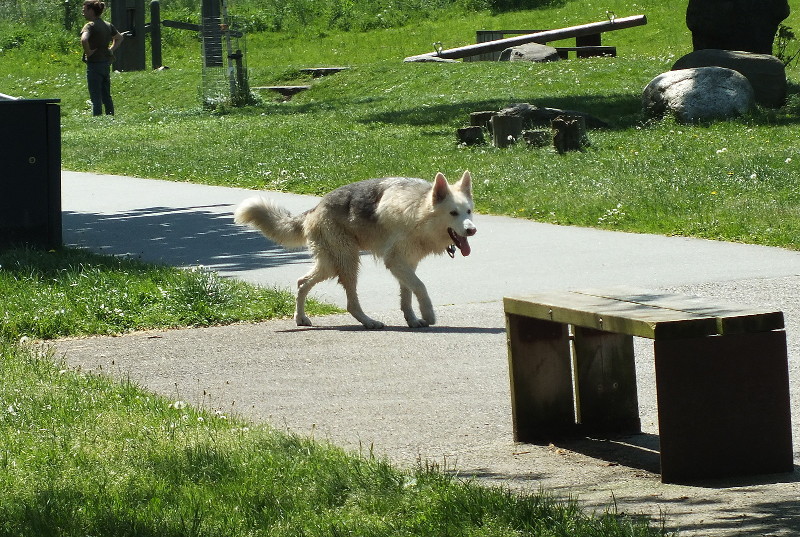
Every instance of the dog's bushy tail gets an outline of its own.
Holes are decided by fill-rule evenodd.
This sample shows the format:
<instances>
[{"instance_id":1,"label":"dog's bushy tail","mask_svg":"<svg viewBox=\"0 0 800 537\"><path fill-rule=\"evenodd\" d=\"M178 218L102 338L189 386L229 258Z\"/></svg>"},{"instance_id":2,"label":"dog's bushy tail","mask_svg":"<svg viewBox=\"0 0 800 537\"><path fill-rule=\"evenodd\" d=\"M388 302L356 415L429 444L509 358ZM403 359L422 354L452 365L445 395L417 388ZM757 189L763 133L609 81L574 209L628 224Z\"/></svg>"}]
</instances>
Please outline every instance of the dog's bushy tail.
<instances>
[{"instance_id":1,"label":"dog's bushy tail","mask_svg":"<svg viewBox=\"0 0 800 537\"><path fill-rule=\"evenodd\" d=\"M305 214L294 216L287 210L262 197L258 196L243 201L236 209L234 213L234 221L239 224L248 225L255 228L271 240L287 248L300 248L306 245L306 240L303 227Z\"/></svg>"}]
</instances>

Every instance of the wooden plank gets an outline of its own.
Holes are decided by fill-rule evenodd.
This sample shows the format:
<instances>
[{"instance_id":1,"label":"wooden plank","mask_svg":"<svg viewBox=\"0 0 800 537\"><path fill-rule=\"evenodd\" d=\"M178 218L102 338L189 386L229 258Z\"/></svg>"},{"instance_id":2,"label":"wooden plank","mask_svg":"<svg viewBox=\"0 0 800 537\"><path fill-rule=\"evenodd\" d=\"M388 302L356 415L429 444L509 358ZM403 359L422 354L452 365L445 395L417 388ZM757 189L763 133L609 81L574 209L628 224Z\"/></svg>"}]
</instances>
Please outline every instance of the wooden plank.
<instances>
[{"instance_id":1,"label":"wooden plank","mask_svg":"<svg viewBox=\"0 0 800 537\"><path fill-rule=\"evenodd\" d=\"M759 332L784 329L784 320L782 311L771 309L762 309L715 299L634 288L620 287L607 290L590 290L543 293L522 297L508 297L504 299L507 311L520 315L653 339L659 338L698 337L710 335Z\"/></svg>"},{"instance_id":2,"label":"wooden plank","mask_svg":"<svg viewBox=\"0 0 800 537\"><path fill-rule=\"evenodd\" d=\"M505 312L514 314L635 336L649 338L701 337L718 333L716 318L712 317L607 298L571 292L554 292L522 297L504 297Z\"/></svg>"},{"instance_id":3,"label":"wooden plank","mask_svg":"<svg viewBox=\"0 0 800 537\"><path fill-rule=\"evenodd\" d=\"M315 79L316 78L333 74L349 69L348 67L317 67L315 68L305 68L299 69L301 73L312 75Z\"/></svg>"},{"instance_id":4,"label":"wooden plank","mask_svg":"<svg viewBox=\"0 0 800 537\"><path fill-rule=\"evenodd\" d=\"M620 287L607 290L587 290L575 291L578 293L624 301L671 310L679 311L716 318L718 323L717 332L723 334L757 332L781 329L785 327L783 314L780 310L753 307L714 298L677 294L630 287Z\"/></svg>"},{"instance_id":5,"label":"wooden plank","mask_svg":"<svg viewBox=\"0 0 800 537\"><path fill-rule=\"evenodd\" d=\"M551 30L491 41L407 57L404 61L418 61L423 58L436 57L451 59L456 59L479 54L486 52L501 51L511 46L534 42L543 43L604 32L624 29L646 24L647 20L645 15L636 15L627 17L617 18L599 22Z\"/></svg>"},{"instance_id":6,"label":"wooden plank","mask_svg":"<svg viewBox=\"0 0 800 537\"><path fill-rule=\"evenodd\" d=\"M574 327L574 346L576 371L577 405L578 420L584 430L593 434L632 434L640 432L633 340L632 336L606 332L580 327Z\"/></svg>"},{"instance_id":7,"label":"wooden plank","mask_svg":"<svg viewBox=\"0 0 800 537\"><path fill-rule=\"evenodd\" d=\"M284 86L257 86L250 89L257 90L268 90L277 92L287 97L290 97L302 91L306 90L311 87L307 85L297 85L291 86L288 85Z\"/></svg>"},{"instance_id":8,"label":"wooden plank","mask_svg":"<svg viewBox=\"0 0 800 537\"><path fill-rule=\"evenodd\" d=\"M766 332L684 340L656 341L654 345L662 482L686 482L703 478L724 478L767 473L789 472L793 471L791 412L786 335L784 331Z\"/></svg>"},{"instance_id":9,"label":"wooden plank","mask_svg":"<svg viewBox=\"0 0 800 537\"><path fill-rule=\"evenodd\" d=\"M574 413L571 357L568 327L564 324L554 323L522 316L506 315L511 403L514 441L523 442L548 442L554 439L574 434L576 427Z\"/></svg>"}]
</instances>

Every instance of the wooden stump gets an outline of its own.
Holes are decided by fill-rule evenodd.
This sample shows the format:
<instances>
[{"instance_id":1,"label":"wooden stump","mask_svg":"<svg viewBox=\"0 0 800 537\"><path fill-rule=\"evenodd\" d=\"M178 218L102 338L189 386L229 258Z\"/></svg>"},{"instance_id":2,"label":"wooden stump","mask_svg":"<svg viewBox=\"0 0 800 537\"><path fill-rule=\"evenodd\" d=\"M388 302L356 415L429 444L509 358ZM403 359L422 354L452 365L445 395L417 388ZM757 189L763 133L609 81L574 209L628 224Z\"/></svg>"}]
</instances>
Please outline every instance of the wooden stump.
<instances>
[{"instance_id":1,"label":"wooden stump","mask_svg":"<svg viewBox=\"0 0 800 537\"><path fill-rule=\"evenodd\" d=\"M472 145L477 145L485 143L483 128L479 126L469 126L457 130L457 138L459 143L469 146Z\"/></svg>"},{"instance_id":2,"label":"wooden stump","mask_svg":"<svg viewBox=\"0 0 800 537\"><path fill-rule=\"evenodd\" d=\"M494 111L479 111L470 113L470 126L478 126L484 128L489 131L491 130L490 119L498 112Z\"/></svg>"},{"instance_id":3,"label":"wooden stump","mask_svg":"<svg viewBox=\"0 0 800 537\"><path fill-rule=\"evenodd\" d=\"M553 132L553 143L556 150L562 154L568 151L580 150L584 147L589 145L588 138L586 134L585 118L581 116L560 116L552 120L551 125Z\"/></svg>"},{"instance_id":4,"label":"wooden stump","mask_svg":"<svg viewBox=\"0 0 800 537\"><path fill-rule=\"evenodd\" d=\"M504 148L516 143L517 139L521 137L523 124L522 118L515 115L493 115L490 121L493 139L493 146L500 148Z\"/></svg>"},{"instance_id":5,"label":"wooden stump","mask_svg":"<svg viewBox=\"0 0 800 537\"><path fill-rule=\"evenodd\" d=\"M544 147L549 146L552 142L552 132L547 130L524 130L522 133L522 139L529 145L535 147Z\"/></svg>"}]
</instances>

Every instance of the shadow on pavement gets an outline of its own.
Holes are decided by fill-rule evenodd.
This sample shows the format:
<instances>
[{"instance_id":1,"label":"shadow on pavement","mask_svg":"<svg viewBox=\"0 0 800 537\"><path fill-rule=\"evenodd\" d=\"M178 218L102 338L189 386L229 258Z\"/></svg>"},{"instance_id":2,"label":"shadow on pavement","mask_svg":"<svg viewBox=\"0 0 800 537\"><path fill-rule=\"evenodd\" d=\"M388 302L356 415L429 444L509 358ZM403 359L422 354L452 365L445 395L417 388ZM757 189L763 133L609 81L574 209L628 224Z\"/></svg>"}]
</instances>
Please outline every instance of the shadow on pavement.
<instances>
[{"instance_id":1,"label":"shadow on pavement","mask_svg":"<svg viewBox=\"0 0 800 537\"><path fill-rule=\"evenodd\" d=\"M308 262L309 257L306 251L289 251L269 241L258 233L234 223L232 218L233 204L175 208L163 207L150 207L122 213L105 214L64 211L63 215L64 245L86 248L108 254L129 256L152 262L158 262L178 266L201 265L228 272L238 272L279 265Z\"/></svg>"}]
</instances>

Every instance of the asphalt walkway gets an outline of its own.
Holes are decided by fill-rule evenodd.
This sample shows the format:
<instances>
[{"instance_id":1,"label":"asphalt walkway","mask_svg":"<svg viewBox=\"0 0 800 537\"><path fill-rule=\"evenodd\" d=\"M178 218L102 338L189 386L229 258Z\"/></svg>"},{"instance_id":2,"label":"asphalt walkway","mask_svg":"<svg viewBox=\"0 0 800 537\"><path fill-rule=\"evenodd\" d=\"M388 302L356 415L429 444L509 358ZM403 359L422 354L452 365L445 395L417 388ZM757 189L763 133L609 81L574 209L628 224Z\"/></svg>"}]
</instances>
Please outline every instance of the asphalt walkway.
<instances>
[{"instance_id":1,"label":"asphalt walkway","mask_svg":"<svg viewBox=\"0 0 800 537\"><path fill-rule=\"evenodd\" d=\"M359 288L365 312L389 325L385 331L365 331L349 314L318 318L314 328L298 328L289 320L203 329L140 333L120 337L62 341L56 345L72 365L130 378L165 395L331 441L349 449L386 456L404 466L428 460L475 478L516 488L545 488L560 496L576 495L589 506L601 509L615 500L618 510L657 516L664 511L669 527L682 529L685 535L800 535L800 322L800 253L774 248L683 238L623 233L541 224L519 219L478 215L469 258L438 256L424 261L418 269L437 309L438 325L424 330L407 330L398 306L397 285L387 271L368 256L364 257ZM622 284L703 295L784 310L787 322L796 469L795 473L689 486L663 485L658 476L658 436L651 349L646 341L636 341L640 412L644 434L613 442L593 440L546 446L513 443L512 438L502 297L555 289L597 288ZM232 222L233 208L254 191L64 171L62 177L64 244L179 266L204 266L228 276L268 286L292 287L311 265L305 252L287 252ZM317 202L314 197L269 193L293 212L308 209ZM332 281L314 288L316 298L344 306L344 292ZM476 177L476 196L480 196L480 177Z\"/></svg>"}]
</instances>

